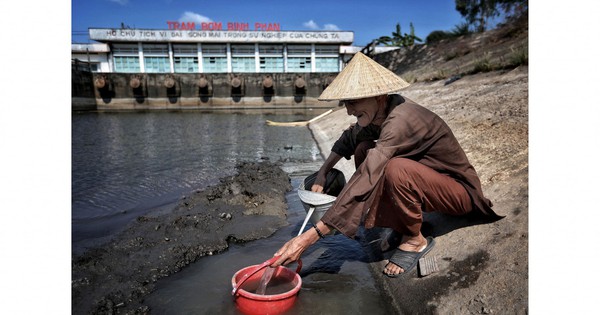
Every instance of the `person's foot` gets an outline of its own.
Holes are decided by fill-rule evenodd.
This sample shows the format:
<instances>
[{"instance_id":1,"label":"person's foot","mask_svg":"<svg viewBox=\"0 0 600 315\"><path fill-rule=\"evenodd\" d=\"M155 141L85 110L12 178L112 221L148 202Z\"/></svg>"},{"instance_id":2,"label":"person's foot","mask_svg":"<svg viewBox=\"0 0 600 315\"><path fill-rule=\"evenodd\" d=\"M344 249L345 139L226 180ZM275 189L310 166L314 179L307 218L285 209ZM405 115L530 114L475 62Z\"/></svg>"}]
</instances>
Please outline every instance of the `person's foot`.
<instances>
[{"instance_id":1,"label":"person's foot","mask_svg":"<svg viewBox=\"0 0 600 315\"><path fill-rule=\"evenodd\" d=\"M424 238L422 234L417 235L419 236L413 237L403 235L402 238L401 243L398 247L398 249L409 252L422 252L426 248L428 244L427 239ZM404 269L392 262L388 261L383 271L386 275L391 276L395 276L399 274L404 272Z\"/></svg>"},{"instance_id":2,"label":"person's foot","mask_svg":"<svg viewBox=\"0 0 600 315\"><path fill-rule=\"evenodd\" d=\"M391 232L387 234L387 235L380 243L380 249L382 252L386 252L398 247L401 242L403 236L402 233L395 231L396 230L391 230Z\"/></svg>"}]
</instances>

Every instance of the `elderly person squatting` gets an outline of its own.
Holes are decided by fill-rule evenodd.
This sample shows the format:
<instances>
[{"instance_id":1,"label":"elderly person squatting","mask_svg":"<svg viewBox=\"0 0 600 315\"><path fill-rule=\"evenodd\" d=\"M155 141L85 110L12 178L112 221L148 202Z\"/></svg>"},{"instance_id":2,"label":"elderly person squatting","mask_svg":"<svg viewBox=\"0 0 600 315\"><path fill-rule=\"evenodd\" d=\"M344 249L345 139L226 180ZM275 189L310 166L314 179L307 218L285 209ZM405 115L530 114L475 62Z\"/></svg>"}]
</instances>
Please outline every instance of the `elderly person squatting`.
<instances>
[{"instance_id":1,"label":"elderly person squatting","mask_svg":"<svg viewBox=\"0 0 600 315\"><path fill-rule=\"evenodd\" d=\"M423 220L422 211L432 211L453 215L464 215L474 211L496 217L491 201L484 197L478 175L447 124L433 112L398 94L392 94L410 85L395 74L361 53L357 53L351 61L321 95L318 100L338 100L346 106L347 113L356 117L357 122L344 131L334 145L329 156L320 169L311 191L323 192L327 174L342 157L349 159L354 154L356 170L331 207L316 225L284 244L274 255L281 256L272 267L297 261L306 249L334 229L353 239L361 222L367 229L375 226L391 228L393 232L382 243L382 249L395 251L382 271L385 275L395 277L407 273L417 265L419 259L433 248L435 243L432 237L424 237L420 231ZM399 240L397 247L393 240Z\"/></svg>"}]
</instances>

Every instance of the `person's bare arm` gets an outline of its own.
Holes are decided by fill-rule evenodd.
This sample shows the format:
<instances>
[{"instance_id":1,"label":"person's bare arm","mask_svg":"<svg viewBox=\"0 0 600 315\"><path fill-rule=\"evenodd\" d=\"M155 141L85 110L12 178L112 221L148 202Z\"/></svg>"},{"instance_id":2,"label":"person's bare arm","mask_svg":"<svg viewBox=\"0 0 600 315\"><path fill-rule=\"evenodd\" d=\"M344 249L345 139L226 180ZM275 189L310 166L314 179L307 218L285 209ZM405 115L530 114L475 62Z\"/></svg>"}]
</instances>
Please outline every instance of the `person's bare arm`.
<instances>
[{"instance_id":1,"label":"person's bare arm","mask_svg":"<svg viewBox=\"0 0 600 315\"><path fill-rule=\"evenodd\" d=\"M281 256L278 260L271 265L272 268L280 265L286 265L299 259L304 251L319 240L320 237L315 228L310 228L299 236L295 237L283 245L275 254L275 256ZM320 221L315 225L323 235L330 233L332 228Z\"/></svg>"},{"instance_id":2,"label":"person's bare arm","mask_svg":"<svg viewBox=\"0 0 600 315\"><path fill-rule=\"evenodd\" d=\"M322 193L326 182L326 176L329 172L337 163L342 157L342 156L332 151L328 157L319 170L313 186L311 187L311 191L316 192Z\"/></svg>"}]
</instances>

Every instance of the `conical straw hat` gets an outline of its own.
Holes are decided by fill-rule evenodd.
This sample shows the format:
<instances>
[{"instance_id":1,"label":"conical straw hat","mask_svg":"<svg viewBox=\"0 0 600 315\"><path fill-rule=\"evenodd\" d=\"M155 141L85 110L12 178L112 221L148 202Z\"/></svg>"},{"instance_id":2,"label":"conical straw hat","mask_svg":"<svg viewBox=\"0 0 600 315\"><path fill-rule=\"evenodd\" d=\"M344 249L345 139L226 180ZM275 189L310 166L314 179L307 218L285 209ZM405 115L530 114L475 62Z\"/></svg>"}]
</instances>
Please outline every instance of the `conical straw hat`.
<instances>
[{"instance_id":1,"label":"conical straw hat","mask_svg":"<svg viewBox=\"0 0 600 315\"><path fill-rule=\"evenodd\" d=\"M382 66L360 52L357 52L347 66L343 69L326 89L322 93L318 99L322 101L343 100L357 99L387 94L398 91L410 85L391 71Z\"/></svg>"}]
</instances>

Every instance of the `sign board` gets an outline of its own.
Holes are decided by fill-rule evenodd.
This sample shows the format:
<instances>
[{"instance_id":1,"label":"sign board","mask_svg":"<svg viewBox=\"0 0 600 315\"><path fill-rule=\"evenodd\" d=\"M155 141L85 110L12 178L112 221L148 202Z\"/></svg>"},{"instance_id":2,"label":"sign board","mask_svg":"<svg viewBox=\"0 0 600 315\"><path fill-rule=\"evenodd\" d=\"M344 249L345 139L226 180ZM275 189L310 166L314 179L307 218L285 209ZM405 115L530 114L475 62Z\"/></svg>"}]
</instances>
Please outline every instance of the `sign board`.
<instances>
[{"instance_id":1,"label":"sign board","mask_svg":"<svg viewBox=\"0 0 600 315\"><path fill-rule=\"evenodd\" d=\"M354 33L350 31L225 31L203 30L164 30L142 29L95 29L89 28L90 39L102 42L176 42L201 43L205 42L210 43L315 43L329 44L352 44L354 37Z\"/></svg>"}]
</instances>

